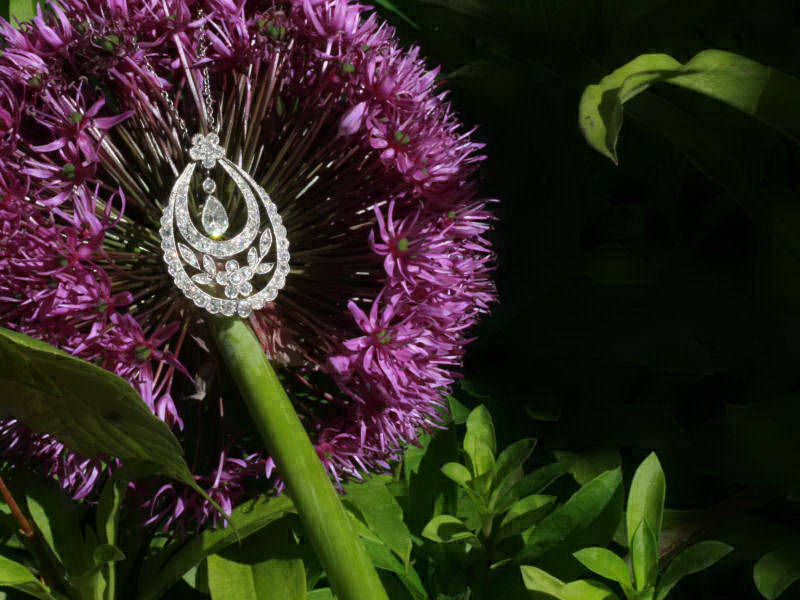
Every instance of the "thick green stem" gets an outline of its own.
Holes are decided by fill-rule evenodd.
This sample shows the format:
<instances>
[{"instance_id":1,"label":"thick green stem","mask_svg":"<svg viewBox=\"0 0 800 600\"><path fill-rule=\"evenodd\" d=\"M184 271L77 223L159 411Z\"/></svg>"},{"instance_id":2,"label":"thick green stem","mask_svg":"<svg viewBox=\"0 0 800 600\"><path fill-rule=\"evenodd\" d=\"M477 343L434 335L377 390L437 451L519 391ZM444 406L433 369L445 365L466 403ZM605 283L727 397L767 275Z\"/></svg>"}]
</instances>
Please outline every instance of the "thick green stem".
<instances>
[{"instance_id":1,"label":"thick green stem","mask_svg":"<svg viewBox=\"0 0 800 600\"><path fill-rule=\"evenodd\" d=\"M332 588L339 600L389 600L363 546L351 527L348 516L301 422L254 334L246 323L240 320L220 317L210 317L209 325L218 348L235 380L252 418L295 504L303 527L327 573Z\"/></svg>"}]
</instances>

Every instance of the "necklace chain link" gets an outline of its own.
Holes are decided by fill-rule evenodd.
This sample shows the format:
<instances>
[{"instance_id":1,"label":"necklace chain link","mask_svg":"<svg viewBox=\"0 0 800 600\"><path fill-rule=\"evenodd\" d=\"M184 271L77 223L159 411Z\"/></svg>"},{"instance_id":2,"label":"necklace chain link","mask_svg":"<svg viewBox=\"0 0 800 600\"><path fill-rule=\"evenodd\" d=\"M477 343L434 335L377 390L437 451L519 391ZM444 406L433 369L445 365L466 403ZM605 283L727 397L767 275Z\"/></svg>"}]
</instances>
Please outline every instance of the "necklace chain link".
<instances>
[{"instance_id":1,"label":"necklace chain link","mask_svg":"<svg viewBox=\"0 0 800 600\"><path fill-rule=\"evenodd\" d=\"M158 86L162 97L172 118L178 126L182 135L188 142L191 138L186 124L178 111L173 99L147 57L144 53L142 57L145 68ZM202 92L207 122L208 131L213 132L216 128L214 115L213 100L211 91L209 70L207 64L202 68ZM207 32L204 23L200 27L200 36L198 46L197 56L201 61L206 58L208 46ZM134 51L138 53L141 49L135 36L132 43ZM201 9L198 14L198 19L202 19L205 15Z\"/></svg>"}]
</instances>

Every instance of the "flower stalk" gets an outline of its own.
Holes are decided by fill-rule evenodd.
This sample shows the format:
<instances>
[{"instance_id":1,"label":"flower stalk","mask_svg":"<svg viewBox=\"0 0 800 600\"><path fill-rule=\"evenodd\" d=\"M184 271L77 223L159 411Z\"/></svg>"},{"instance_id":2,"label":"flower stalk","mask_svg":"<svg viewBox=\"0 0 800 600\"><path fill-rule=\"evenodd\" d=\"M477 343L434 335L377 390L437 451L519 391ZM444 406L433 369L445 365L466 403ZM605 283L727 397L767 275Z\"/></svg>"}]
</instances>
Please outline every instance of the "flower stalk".
<instances>
[{"instance_id":1,"label":"flower stalk","mask_svg":"<svg viewBox=\"0 0 800 600\"><path fill-rule=\"evenodd\" d=\"M298 416L250 327L243 320L212 316L207 320L217 347L234 379L251 416L296 506L301 523L327 573L333 590L339 600L389 600L370 560L352 528L347 514Z\"/></svg>"}]
</instances>

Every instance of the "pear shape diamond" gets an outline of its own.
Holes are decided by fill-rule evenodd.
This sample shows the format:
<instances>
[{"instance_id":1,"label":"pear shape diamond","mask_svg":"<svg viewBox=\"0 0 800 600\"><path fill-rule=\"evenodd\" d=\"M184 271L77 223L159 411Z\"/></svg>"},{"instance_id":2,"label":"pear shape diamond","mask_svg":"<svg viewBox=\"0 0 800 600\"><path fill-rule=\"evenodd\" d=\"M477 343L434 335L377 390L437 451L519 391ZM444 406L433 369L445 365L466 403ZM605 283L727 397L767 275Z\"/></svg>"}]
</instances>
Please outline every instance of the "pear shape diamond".
<instances>
[{"instance_id":1,"label":"pear shape diamond","mask_svg":"<svg viewBox=\"0 0 800 600\"><path fill-rule=\"evenodd\" d=\"M223 235L227 231L229 224L229 220L224 207L215 196L211 195L207 197L202 212L202 221L205 231L213 238L217 238Z\"/></svg>"}]
</instances>

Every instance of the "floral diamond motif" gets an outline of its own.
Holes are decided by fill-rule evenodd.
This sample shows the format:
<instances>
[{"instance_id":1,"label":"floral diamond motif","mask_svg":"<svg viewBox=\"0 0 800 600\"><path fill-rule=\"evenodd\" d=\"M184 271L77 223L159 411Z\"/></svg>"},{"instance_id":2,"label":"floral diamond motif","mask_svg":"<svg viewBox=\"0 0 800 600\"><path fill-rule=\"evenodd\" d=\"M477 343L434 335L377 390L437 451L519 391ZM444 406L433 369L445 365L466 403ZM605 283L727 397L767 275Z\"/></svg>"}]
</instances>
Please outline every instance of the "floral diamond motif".
<instances>
[{"instance_id":1,"label":"floral diamond motif","mask_svg":"<svg viewBox=\"0 0 800 600\"><path fill-rule=\"evenodd\" d=\"M233 259L228 261L225 266L225 271L219 271L216 276L216 282L220 285L225 285L225 295L229 298L235 299L240 295L245 297L250 295L253 289L250 281L254 274L253 269L248 266L240 267L237 260Z\"/></svg>"},{"instance_id":2,"label":"floral diamond motif","mask_svg":"<svg viewBox=\"0 0 800 600\"><path fill-rule=\"evenodd\" d=\"M192 147L189 152L190 158L194 161L200 161L205 169L210 169L215 166L217 161L225 156L225 151L219 144L219 136L213 132L205 135L201 134L195 135L192 139Z\"/></svg>"}]
</instances>

